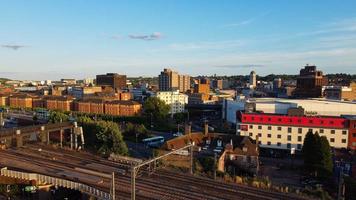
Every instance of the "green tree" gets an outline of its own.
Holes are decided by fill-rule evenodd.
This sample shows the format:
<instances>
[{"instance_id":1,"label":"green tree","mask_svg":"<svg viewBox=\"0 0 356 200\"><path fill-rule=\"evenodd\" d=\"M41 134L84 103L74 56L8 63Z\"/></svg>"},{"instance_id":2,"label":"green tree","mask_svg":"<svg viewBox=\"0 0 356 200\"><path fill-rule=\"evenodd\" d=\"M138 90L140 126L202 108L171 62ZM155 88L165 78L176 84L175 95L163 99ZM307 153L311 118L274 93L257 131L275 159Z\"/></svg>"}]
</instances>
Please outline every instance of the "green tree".
<instances>
[{"instance_id":1,"label":"green tree","mask_svg":"<svg viewBox=\"0 0 356 200\"><path fill-rule=\"evenodd\" d=\"M69 116L61 112L57 111L51 111L50 114L49 118L49 122L54 123L56 123L68 121L69 117Z\"/></svg>"},{"instance_id":2,"label":"green tree","mask_svg":"<svg viewBox=\"0 0 356 200\"><path fill-rule=\"evenodd\" d=\"M91 149L105 156L109 156L112 153L123 155L128 155L128 149L121 133L117 124L112 122L102 121L95 121L88 117L83 116L78 118L78 121L83 128L84 133L86 140L87 146Z\"/></svg>"},{"instance_id":3,"label":"green tree","mask_svg":"<svg viewBox=\"0 0 356 200\"><path fill-rule=\"evenodd\" d=\"M321 166L319 174L323 177L329 177L332 173L333 168L333 164L331 150L329 143L326 137L325 136L321 136L323 137L320 137L320 151L321 157L320 164Z\"/></svg>"},{"instance_id":4,"label":"green tree","mask_svg":"<svg viewBox=\"0 0 356 200\"><path fill-rule=\"evenodd\" d=\"M169 113L170 109L170 106L166 104L165 103L165 102L156 97L150 97L144 102L143 107L143 111L145 116L149 118L152 117L155 122L160 121L165 121L166 118Z\"/></svg>"},{"instance_id":5,"label":"green tree","mask_svg":"<svg viewBox=\"0 0 356 200\"><path fill-rule=\"evenodd\" d=\"M312 132L308 132L305 137L302 150L303 157L306 170L312 173L321 178L325 178L329 177L332 173L333 164L332 161L331 149L328 141L325 136L320 137L317 131L314 135Z\"/></svg>"}]
</instances>

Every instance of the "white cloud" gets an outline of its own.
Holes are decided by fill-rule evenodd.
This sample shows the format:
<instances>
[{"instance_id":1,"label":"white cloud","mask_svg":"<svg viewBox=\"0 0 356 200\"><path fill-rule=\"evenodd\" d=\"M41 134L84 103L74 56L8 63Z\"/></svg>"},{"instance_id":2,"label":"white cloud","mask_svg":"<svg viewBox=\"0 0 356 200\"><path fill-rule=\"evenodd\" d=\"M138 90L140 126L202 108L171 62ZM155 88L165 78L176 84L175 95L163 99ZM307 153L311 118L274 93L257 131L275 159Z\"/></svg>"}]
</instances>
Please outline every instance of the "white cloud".
<instances>
[{"instance_id":1,"label":"white cloud","mask_svg":"<svg viewBox=\"0 0 356 200\"><path fill-rule=\"evenodd\" d=\"M148 41L161 39L163 35L159 32L155 32L149 35L129 35L130 40L131 39L135 39L144 40Z\"/></svg>"}]
</instances>

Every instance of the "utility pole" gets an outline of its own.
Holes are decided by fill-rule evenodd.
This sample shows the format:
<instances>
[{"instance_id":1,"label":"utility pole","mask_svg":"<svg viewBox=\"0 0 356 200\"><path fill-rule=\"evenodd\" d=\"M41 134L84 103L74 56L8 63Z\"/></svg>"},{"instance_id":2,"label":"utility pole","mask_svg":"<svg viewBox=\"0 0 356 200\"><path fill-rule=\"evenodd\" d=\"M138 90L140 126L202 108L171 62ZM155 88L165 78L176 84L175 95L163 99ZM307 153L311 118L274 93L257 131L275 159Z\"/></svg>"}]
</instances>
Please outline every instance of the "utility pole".
<instances>
[{"instance_id":1,"label":"utility pole","mask_svg":"<svg viewBox=\"0 0 356 200\"><path fill-rule=\"evenodd\" d=\"M115 174L116 173L112 172L112 176L111 191L111 199L114 200L116 199L115 192Z\"/></svg>"},{"instance_id":2,"label":"utility pole","mask_svg":"<svg viewBox=\"0 0 356 200\"><path fill-rule=\"evenodd\" d=\"M135 185L136 167L132 167L131 170L131 200L135 200Z\"/></svg>"},{"instance_id":3,"label":"utility pole","mask_svg":"<svg viewBox=\"0 0 356 200\"><path fill-rule=\"evenodd\" d=\"M194 145L190 146L190 174L193 174L193 146Z\"/></svg>"},{"instance_id":4,"label":"utility pole","mask_svg":"<svg viewBox=\"0 0 356 200\"><path fill-rule=\"evenodd\" d=\"M218 153L214 152L214 164L213 168L214 172L214 180L216 180L216 168L217 158L217 154Z\"/></svg>"}]
</instances>

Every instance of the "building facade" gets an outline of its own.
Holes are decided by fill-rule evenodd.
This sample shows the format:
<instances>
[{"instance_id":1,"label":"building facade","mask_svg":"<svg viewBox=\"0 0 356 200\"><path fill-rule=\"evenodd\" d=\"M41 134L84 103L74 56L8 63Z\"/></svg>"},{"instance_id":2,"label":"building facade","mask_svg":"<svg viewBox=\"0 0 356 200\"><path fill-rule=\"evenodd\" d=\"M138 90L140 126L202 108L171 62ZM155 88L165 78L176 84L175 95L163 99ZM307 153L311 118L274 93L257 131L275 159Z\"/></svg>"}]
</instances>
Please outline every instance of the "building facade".
<instances>
[{"instance_id":1,"label":"building facade","mask_svg":"<svg viewBox=\"0 0 356 200\"><path fill-rule=\"evenodd\" d=\"M249 87L252 88L256 88L257 84L256 72L255 71L251 71L249 78Z\"/></svg>"},{"instance_id":2,"label":"building facade","mask_svg":"<svg viewBox=\"0 0 356 200\"><path fill-rule=\"evenodd\" d=\"M171 114L180 113L185 111L185 106L188 102L188 96L185 94L180 93L178 89L177 91L167 91L161 92L163 91L157 92L156 96L163 101L168 105L170 105L171 108L170 111Z\"/></svg>"},{"instance_id":3,"label":"building facade","mask_svg":"<svg viewBox=\"0 0 356 200\"><path fill-rule=\"evenodd\" d=\"M9 99L9 105L10 107L19 108L32 108L32 97L29 96L25 94L18 95L10 96Z\"/></svg>"},{"instance_id":4,"label":"building facade","mask_svg":"<svg viewBox=\"0 0 356 200\"><path fill-rule=\"evenodd\" d=\"M281 115L257 113L248 113L238 112L237 117L238 121L237 126L237 134L254 138L258 137L259 145L262 147L277 149L289 149L294 148L301 151L305 136L310 131L314 133L317 132L321 136L325 136L328 140L331 146L337 148L346 148L350 147L349 138L349 122L347 119L340 117L302 116L295 116Z\"/></svg>"},{"instance_id":5,"label":"building facade","mask_svg":"<svg viewBox=\"0 0 356 200\"><path fill-rule=\"evenodd\" d=\"M177 72L173 71L170 69L164 69L160 74L158 78L159 80L159 90L162 91L169 91L178 90L179 88L179 76Z\"/></svg>"},{"instance_id":6,"label":"building facade","mask_svg":"<svg viewBox=\"0 0 356 200\"><path fill-rule=\"evenodd\" d=\"M126 75L120 75L116 73L106 73L108 74L101 75L97 75L96 78L96 84L99 86L107 86L111 87L116 90L126 88L126 85L127 79Z\"/></svg>"},{"instance_id":7,"label":"building facade","mask_svg":"<svg viewBox=\"0 0 356 200\"><path fill-rule=\"evenodd\" d=\"M316 66L311 66L307 65L302 70L301 68L300 73L297 79L297 86L295 91L294 92L294 96L300 98L317 98L322 97L322 87L326 85L327 85L327 78L324 76L322 71L316 69Z\"/></svg>"},{"instance_id":8,"label":"building facade","mask_svg":"<svg viewBox=\"0 0 356 200\"><path fill-rule=\"evenodd\" d=\"M180 75L178 76L179 82L179 91L181 92L185 92L190 89L190 76L188 75Z\"/></svg>"},{"instance_id":9,"label":"building facade","mask_svg":"<svg viewBox=\"0 0 356 200\"><path fill-rule=\"evenodd\" d=\"M194 93L200 93L204 94L209 95L210 91L210 80L206 78L200 78L202 79L198 79L196 83L194 85Z\"/></svg>"},{"instance_id":10,"label":"building facade","mask_svg":"<svg viewBox=\"0 0 356 200\"><path fill-rule=\"evenodd\" d=\"M355 101L356 99L356 82L352 82L349 86L326 86L324 89L324 94L325 98L329 99L342 100L351 101Z\"/></svg>"}]
</instances>

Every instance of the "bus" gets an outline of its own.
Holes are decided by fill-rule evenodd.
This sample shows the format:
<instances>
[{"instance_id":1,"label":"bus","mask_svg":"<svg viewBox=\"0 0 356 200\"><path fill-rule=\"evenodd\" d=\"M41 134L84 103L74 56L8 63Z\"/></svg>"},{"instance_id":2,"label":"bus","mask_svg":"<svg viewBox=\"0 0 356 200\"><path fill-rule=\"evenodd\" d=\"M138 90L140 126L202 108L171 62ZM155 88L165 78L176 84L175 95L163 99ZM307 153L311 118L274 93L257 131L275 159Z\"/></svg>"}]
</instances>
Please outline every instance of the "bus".
<instances>
[{"instance_id":1,"label":"bus","mask_svg":"<svg viewBox=\"0 0 356 200\"><path fill-rule=\"evenodd\" d=\"M164 137L162 136L157 136L155 137L147 138L142 140L142 142L146 145L144 146L155 147L160 147L165 141Z\"/></svg>"}]
</instances>

